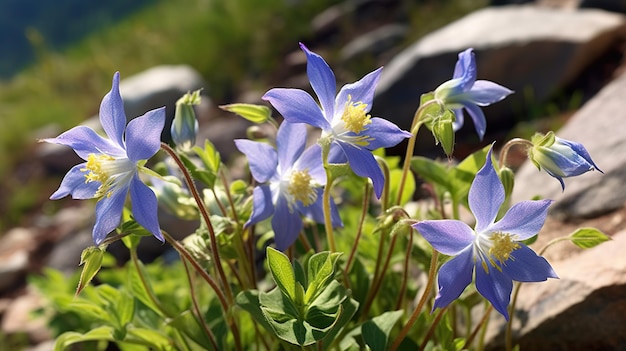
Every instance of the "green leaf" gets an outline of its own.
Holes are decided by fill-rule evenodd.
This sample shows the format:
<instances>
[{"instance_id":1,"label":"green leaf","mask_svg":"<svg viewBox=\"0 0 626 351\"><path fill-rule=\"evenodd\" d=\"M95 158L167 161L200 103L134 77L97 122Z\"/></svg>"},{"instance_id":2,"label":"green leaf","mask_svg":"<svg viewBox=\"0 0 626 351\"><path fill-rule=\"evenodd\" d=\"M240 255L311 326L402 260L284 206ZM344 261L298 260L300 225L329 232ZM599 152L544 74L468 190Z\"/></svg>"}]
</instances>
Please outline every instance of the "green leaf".
<instances>
[{"instance_id":1,"label":"green leaf","mask_svg":"<svg viewBox=\"0 0 626 351\"><path fill-rule=\"evenodd\" d=\"M281 291L289 297L292 301L296 302L296 284L295 275L288 257L274 248L268 247L266 251L267 253L267 260L270 271L274 280Z\"/></svg>"},{"instance_id":2,"label":"green leaf","mask_svg":"<svg viewBox=\"0 0 626 351\"><path fill-rule=\"evenodd\" d=\"M157 350L174 350L171 344L171 340L169 338L158 331L150 329L142 328L129 328L128 331L127 338L123 341L141 344L148 346L152 349Z\"/></svg>"},{"instance_id":3,"label":"green leaf","mask_svg":"<svg viewBox=\"0 0 626 351\"><path fill-rule=\"evenodd\" d=\"M183 153L180 153L179 156L185 166L189 171L194 179L196 179L204 183L207 187L211 189L214 187L216 178L217 177L216 172L210 169L204 169L197 166L191 158Z\"/></svg>"},{"instance_id":4,"label":"green leaf","mask_svg":"<svg viewBox=\"0 0 626 351\"><path fill-rule=\"evenodd\" d=\"M220 106L221 109L237 114L242 117L254 123L260 124L265 122L271 118L271 110L267 106L251 104L241 103L234 103Z\"/></svg>"},{"instance_id":5,"label":"green leaf","mask_svg":"<svg viewBox=\"0 0 626 351\"><path fill-rule=\"evenodd\" d=\"M241 291L236 297L235 301L237 305L249 313L257 323L259 323L267 330L271 332L273 330L262 311L260 302L259 297L259 291L255 290Z\"/></svg>"},{"instance_id":6,"label":"green leaf","mask_svg":"<svg viewBox=\"0 0 626 351\"><path fill-rule=\"evenodd\" d=\"M326 282L334 275L335 269L335 264L337 260L341 255L341 253L331 253L327 251L315 254L311 256L307 263L307 280L309 283L306 290L306 294L304 302L307 303L317 295L320 290L324 289Z\"/></svg>"},{"instance_id":7,"label":"green leaf","mask_svg":"<svg viewBox=\"0 0 626 351\"><path fill-rule=\"evenodd\" d=\"M79 295L82 290L89 284L101 268L104 254L105 251L98 247L92 246L83 250L80 261L79 265L83 266L80 276L79 283L77 287L75 295Z\"/></svg>"},{"instance_id":8,"label":"green leaf","mask_svg":"<svg viewBox=\"0 0 626 351\"><path fill-rule=\"evenodd\" d=\"M152 286L149 279L145 279L146 287L142 284L142 276L147 278L147 272L143 263L139 261L137 266L129 263L127 267L128 271L126 284L131 294L149 308L160 316L165 317L162 310L156 305L150 297L150 295L155 296ZM141 270L141 276L139 273L137 270Z\"/></svg>"},{"instance_id":9,"label":"green leaf","mask_svg":"<svg viewBox=\"0 0 626 351\"><path fill-rule=\"evenodd\" d=\"M411 168L416 174L427 182L432 184L439 185L450 191L452 188L448 175L448 169L440 164L439 162L420 156L414 156L411 161Z\"/></svg>"},{"instance_id":10,"label":"green leaf","mask_svg":"<svg viewBox=\"0 0 626 351\"><path fill-rule=\"evenodd\" d=\"M398 169L392 169L390 173L390 199L389 203L396 204L399 190L399 187L402 175L402 170ZM410 201L415 192L416 185L414 176L412 172L408 172L407 175L401 199L400 200L400 205L403 205Z\"/></svg>"},{"instance_id":11,"label":"green leaf","mask_svg":"<svg viewBox=\"0 0 626 351\"><path fill-rule=\"evenodd\" d=\"M327 172L329 172L331 176L331 179L337 179L343 176L349 175L353 173L351 167L346 163L337 164L331 163L333 164L329 164L325 167Z\"/></svg>"},{"instance_id":12,"label":"green leaf","mask_svg":"<svg viewBox=\"0 0 626 351\"><path fill-rule=\"evenodd\" d=\"M213 350L213 345L204 330L199 324L200 323L191 311L187 310L175 318L169 321L169 325L175 328L186 335L199 345L208 350Z\"/></svg>"},{"instance_id":13,"label":"green leaf","mask_svg":"<svg viewBox=\"0 0 626 351\"><path fill-rule=\"evenodd\" d=\"M106 326L101 326L90 331L84 334L79 333L75 332L68 332L64 333L57 337L54 348L54 351L63 351L68 349L70 345L77 343L88 341L106 340L113 341L113 328Z\"/></svg>"},{"instance_id":14,"label":"green leaf","mask_svg":"<svg viewBox=\"0 0 626 351\"><path fill-rule=\"evenodd\" d=\"M362 330L362 336L365 343L370 347L372 351L383 351L387 349L387 343L389 339L389 335L393 327L402 316L404 311L401 310L397 311L393 311L384 313L364 323L361 328Z\"/></svg>"},{"instance_id":15,"label":"green leaf","mask_svg":"<svg viewBox=\"0 0 626 351\"><path fill-rule=\"evenodd\" d=\"M221 157L219 153L216 149L214 145L207 139L205 139L204 148L201 148L197 146L193 148L197 155L201 160L206 168L214 173L218 172L221 162Z\"/></svg>"},{"instance_id":16,"label":"green leaf","mask_svg":"<svg viewBox=\"0 0 626 351\"><path fill-rule=\"evenodd\" d=\"M599 230L595 228L580 228L570 235L570 239L572 243L581 248L586 249L592 248L598 245L611 239L611 238Z\"/></svg>"}]
</instances>

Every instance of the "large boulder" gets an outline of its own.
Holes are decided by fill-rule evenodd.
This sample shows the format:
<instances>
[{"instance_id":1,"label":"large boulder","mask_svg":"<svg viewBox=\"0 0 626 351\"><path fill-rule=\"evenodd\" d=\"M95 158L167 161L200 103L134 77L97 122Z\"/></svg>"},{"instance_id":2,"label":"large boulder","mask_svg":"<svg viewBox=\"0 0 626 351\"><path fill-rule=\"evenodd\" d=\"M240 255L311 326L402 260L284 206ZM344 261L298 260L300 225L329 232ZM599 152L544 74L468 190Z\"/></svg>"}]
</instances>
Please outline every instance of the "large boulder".
<instances>
[{"instance_id":1,"label":"large boulder","mask_svg":"<svg viewBox=\"0 0 626 351\"><path fill-rule=\"evenodd\" d=\"M626 29L624 15L596 10L565 11L534 6L505 6L485 8L470 14L424 37L407 48L386 65L381 78L373 105L373 113L392 120L405 129L409 127L421 94L434 90L437 86L452 77L458 53L470 47L474 48L476 53L478 78L494 81L517 92L503 101L484 109L488 122L487 132L508 129L522 118L532 104L544 102L557 92L576 80L582 71L622 39ZM461 138L467 132L473 132L473 126L470 121L461 131ZM423 138L422 143L426 140L430 143L431 139Z\"/></svg>"},{"instance_id":2,"label":"large boulder","mask_svg":"<svg viewBox=\"0 0 626 351\"><path fill-rule=\"evenodd\" d=\"M537 195L557 201L551 208L551 215L566 220L594 217L623 207L626 200L626 141L624 137L626 133L626 106L623 95L626 90L626 74L623 74L607 86L573 116L569 120L565 126L556 132L558 137L578 142L584 145L597 165L605 173L593 172L576 177L564 179L566 187L563 192L559 182L543 172L538 171L532 163L527 162L521 166L516 175L516 183L512 196L514 202L529 199Z\"/></svg>"}]
</instances>

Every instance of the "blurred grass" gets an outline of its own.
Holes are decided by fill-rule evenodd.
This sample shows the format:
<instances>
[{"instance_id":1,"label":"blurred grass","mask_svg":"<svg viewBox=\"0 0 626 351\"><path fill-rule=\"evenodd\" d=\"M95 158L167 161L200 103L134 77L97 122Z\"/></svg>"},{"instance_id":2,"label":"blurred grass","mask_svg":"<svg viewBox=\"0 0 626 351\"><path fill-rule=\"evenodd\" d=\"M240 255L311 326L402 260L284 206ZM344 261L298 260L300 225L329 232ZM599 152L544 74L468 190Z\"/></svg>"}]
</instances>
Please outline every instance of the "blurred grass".
<instances>
[{"instance_id":1,"label":"blurred grass","mask_svg":"<svg viewBox=\"0 0 626 351\"><path fill-rule=\"evenodd\" d=\"M49 195L49 185L28 176L14 174L16 167L27 162L36 136L33 131L53 123L58 132L68 129L97 113L101 98L110 88L112 73L119 70L126 77L155 65L166 64L189 64L200 72L208 83L207 91L217 103L228 102L243 82L258 85L263 89L285 54L295 50L298 41L304 40L311 35L311 18L339 0L303 0L299 1L267 0L260 2L256 0L189 0L167 1L163 0L122 20L116 25L94 34L61 53L47 50L43 34L32 31L26 33L38 56L38 63L16 75L10 82L0 84L0 210L0 230L18 223L23 214ZM415 1L404 0L403 4L410 12L409 17L411 29L407 44L426 33L486 4L486 0ZM350 26L359 26L357 21Z\"/></svg>"}]
</instances>

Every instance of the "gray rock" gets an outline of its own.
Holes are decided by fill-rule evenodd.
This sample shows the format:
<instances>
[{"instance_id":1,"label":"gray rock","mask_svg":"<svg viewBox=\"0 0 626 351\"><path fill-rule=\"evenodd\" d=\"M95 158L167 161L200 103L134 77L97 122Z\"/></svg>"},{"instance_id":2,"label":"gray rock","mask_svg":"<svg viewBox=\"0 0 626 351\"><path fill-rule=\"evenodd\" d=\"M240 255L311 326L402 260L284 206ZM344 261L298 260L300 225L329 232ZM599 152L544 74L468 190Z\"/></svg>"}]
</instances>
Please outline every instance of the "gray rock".
<instances>
[{"instance_id":1,"label":"gray rock","mask_svg":"<svg viewBox=\"0 0 626 351\"><path fill-rule=\"evenodd\" d=\"M626 257L623 253L626 243L626 230L613 235L613 240L588 250L568 259L551 264L561 279L551 279L546 282L524 284L520 291L514 320L515 342L520 344L522 350L626 350L626 313ZM487 340L491 340L487 349L494 350L503 350L504 335L502 331L504 327L503 318L497 316L490 325Z\"/></svg>"},{"instance_id":2,"label":"gray rock","mask_svg":"<svg viewBox=\"0 0 626 351\"><path fill-rule=\"evenodd\" d=\"M541 172L531 163L527 162L517 171L514 190L512 196L514 202L529 199L537 195L557 201L551 208L551 215L564 220L594 217L622 207L626 201L626 138L626 116L624 112L626 105L622 94L626 89L626 74L622 74L580 109L556 134L562 138L582 143L586 148L597 165L605 174L590 172L577 177L565 178L566 190L562 191L559 182L545 173Z\"/></svg>"},{"instance_id":3,"label":"gray rock","mask_svg":"<svg viewBox=\"0 0 626 351\"><path fill-rule=\"evenodd\" d=\"M562 11L532 6L506 6L481 9L429 34L406 49L385 66L373 105L373 115L379 115L392 120L405 129L409 127L413 115L419 104L420 95L433 90L440 84L452 77L458 53L472 46L476 51L478 78L494 81L518 92L498 103L484 109L488 120L487 132L510 128L515 121L513 117L523 115L529 104L545 101L553 94L575 80L581 71L610 48L626 30L624 16L597 10ZM472 121L465 126L473 133Z\"/></svg>"},{"instance_id":4,"label":"gray rock","mask_svg":"<svg viewBox=\"0 0 626 351\"><path fill-rule=\"evenodd\" d=\"M200 74L194 69L187 65L161 65L149 69L124 79L120 83L120 92L124 101L124 106L127 117L129 120L141 115L150 110L164 106L166 106L166 111L167 117L163 135L164 140L169 140L171 121L174 115L176 102L181 96L190 91L194 91L203 88L204 99L206 99L207 90L207 85Z\"/></svg>"},{"instance_id":5,"label":"gray rock","mask_svg":"<svg viewBox=\"0 0 626 351\"><path fill-rule=\"evenodd\" d=\"M375 62L380 62L382 57L389 56L405 37L408 31L408 26L397 24L388 24L380 27L372 31L357 37L348 43L341 49L340 56L344 62L348 62L352 60L364 58L375 59Z\"/></svg>"},{"instance_id":6,"label":"gray rock","mask_svg":"<svg viewBox=\"0 0 626 351\"><path fill-rule=\"evenodd\" d=\"M187 92L203 88L203 109L206 110L210 104L210 100L206 95L207 86L200 74L191 67L186 65L165 65L154 67L132 76L126 78L122 77L120 84L120 92L123 99L126 116L129 120L142 115L146 112L166 105L166 123L162 135L162 140L170 140L170 127L174 114L176 101ZM49 172L61 173L65 172L82 161L69 147L53 144L41 143L36 151L36 156ZM97 131L102 131L97 115L82 123ZM40 137L54 137L57 135L43 135ZM54 130L52 126L43 130Z\"/></svg>"}]
</instances>

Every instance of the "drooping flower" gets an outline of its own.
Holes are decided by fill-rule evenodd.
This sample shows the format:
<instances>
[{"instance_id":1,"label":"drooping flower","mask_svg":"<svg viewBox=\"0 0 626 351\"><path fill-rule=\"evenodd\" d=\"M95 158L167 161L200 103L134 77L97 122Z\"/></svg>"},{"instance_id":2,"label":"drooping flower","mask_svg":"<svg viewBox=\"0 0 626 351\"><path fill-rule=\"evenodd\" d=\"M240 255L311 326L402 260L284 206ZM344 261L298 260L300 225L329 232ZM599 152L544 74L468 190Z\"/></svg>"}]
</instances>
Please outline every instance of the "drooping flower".
<instances>
[{"instance_id":1,"label":"drooping flower","mask_svg":"<svg viewBox=\"0 0 626 351\"><path fill-rule=\"evenodd\" d=\"M306 136L306 125L299 123L282 123L278 131L276 141L276 149L268 144L244 139L235 140L236 147L248 158L250 170L256 181L260 183L253 191L253 213L245 225L255 224L273 215L271 224L275 234L275 242L278 250L284 251L296 240L303 227L302 216L308 217L319 223L324 223L322 193L326 178L321 157L321 149L319 145L314 145L305 150ZM332 224L337 227L342 225L337 208L331 203Z\"/></svg>"},{"instance_id":2,"label":"drooping flower","mask_svg":"<svg viewBox=\"0 0 626 351\"><path fill-rule=\"evenodd\" d=\"M373 71L357 82L343 86L337 95L334 73L322 57L300 44L307 57L307 73L310 83L318 98L320 105L317 104L311 95L299 89L273 88L262 97L271 103L282 115L288 123L306 123L322 129L320 143L329 143L331 148L339 148L352 169L358 176L371 178L377 198L381 196L384 184L384 176L371 151L376 149L394 146L412 135L400 129L394 124L381 118L373 117L369 114L375 90L382 68Z\"/></svg>"},{"instance_id":3,"label":"drooping flower","mask_svg":"<svg viewBox=\"0 0 626 351\"><path fill-rule=\"evenodd\" d=\"M528 158L538 167L536 168L545 170L550 175L558 180L561 184L563 191L565 186L564 182L562 178L567 177L577 176L590 171L597 170L603 173L592 160L588 152L582 144L556 137L552 131L545 135L538 133L532 137L532 147L528 149Z\"/></svg>"},{"instance_id":4,"label":"drooping flower","mask_svg":"<svg viewBox=\"0 0 626 351\"><path fill-rule=\"evenodd\" d=\"M438 284L439 290L433 308L443 308L459 297L475 275L476 287L479 293L491 302L495 309L508 319L507 307L510 301L513 280L523 282L537 282L557 277L549 263L521 242L537 234L545 221L551 200L523 201L510 208L500 221L496 221L496 216L505 199L504 188L492 164L490 149L485 164L476 175L469 192L469 206L476 219L476 224L474 230L463 222L456 220L425 220L412 225L437 251L454 257L442 265L438 274Z\"/></svg>"},{"instance_id":5,"label":"drooping flower","mask_svg":"<svg viewBox=\"0 0 626 351\"><path fill-rule=\"evenodd\" d=\"M154 192L139 178L139 172L149 171L144 166L147 160L153 156L160 148L160 137L165 121L165 108L158 108L132 120L127 124L122 100L119 90L120 75L117 71L113 77L111 90L104 97L101 103L99 115L101 124L108 138L102 137L89 127L83 126L74 127L55 138L43 139L44 142L70 146L86 162L76 165L66 174L57 191L52 194L51 199L59 199L69 195L76 199L86 199L97 198L96 213L96 220L93 230L93 238L96 245L102 243L108 234L119 226L123 209L128 193L130 194L134 219L157 238L163 241L157 216L157 200Z\"/></svg>"},{"instance_id":6,"label":"drooping flower","mask_svg":"<svg viewBox=\"0 0 626 351\"><path fill-rule=\"evenodd\" d=\"M493 82L485 80L476 80L477 74L475 56L472 48L469 48L459 54L452 79L441 84L435 91L435 99L439 100L445 107L454 111L455 119L453 126L455 131L460 129L464 123L464 118L463 109L466 109L472 119L479 138L482 140L486 131L486 121L485 116L479 106L486 106L496 102L500 101L513 92L507 88Z\"/></svg>"}]
</instances>

